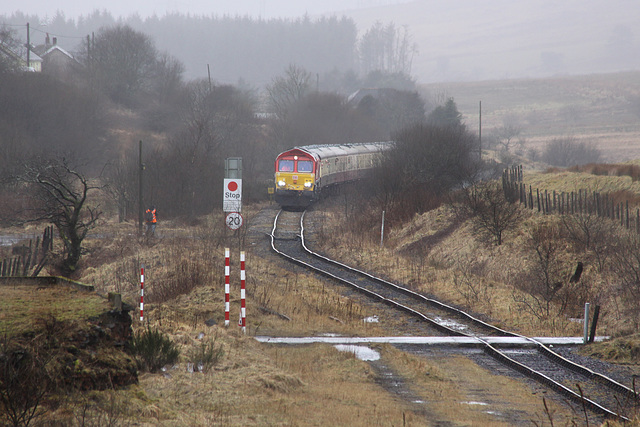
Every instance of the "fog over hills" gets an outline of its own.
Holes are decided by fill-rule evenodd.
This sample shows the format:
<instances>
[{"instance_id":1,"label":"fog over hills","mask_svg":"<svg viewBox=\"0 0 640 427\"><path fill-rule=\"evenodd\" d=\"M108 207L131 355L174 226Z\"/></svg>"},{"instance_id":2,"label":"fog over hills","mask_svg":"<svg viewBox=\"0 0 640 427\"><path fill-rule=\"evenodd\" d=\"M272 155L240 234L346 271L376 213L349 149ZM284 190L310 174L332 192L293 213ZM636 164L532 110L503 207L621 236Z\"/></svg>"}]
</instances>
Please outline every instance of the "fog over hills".
<instances>
[{"instance_id":1,"label":"fog over hills","mask_svg":"<svg viewBox=\"0 0 640 427\"><path fill-rule=\"evenodd\" d=\"M597 0L529 1L495 0L457 0L452 2L436 0L417 0L412 2L343 12L355 20L360 29L369 27L377 20L394 23L398 26L407 26L419 51L413 62L412 72L421 82L458 81L534 77L569 74L586 74L640 69L640 8L637 0L614 0L605 2Z\"/></svg>"},{"instance_id":2,"label":"fog over hills","mask_svg":"<svg viewBox=\"0 0 640 427\"><path fill-rule=\"evenodd\" d=\"M167 51L185 64L187 78L205 78L207 74L206 64L218 59L203 49L214 36L204 33L196 38L182 38L189 28L155 28L157 35L148 31L159 18L178 13L183 15L182 25L189 26L197 16L242 16L252 20L282 19L299 19L305 15L313 20L325 16L349 17L355 22L360 35L377 22L387 25L393 23L396 28L406 28L416 49L411 64L411 73L419 83L527 78L640 70L640 9L636 0L481 0L420 0L410 1L388 0L330 0L323 2L304 0L293 2L289 0L259 0L209 3L169 0L142 0L134 4L120 0L104 3L58 1L43 3L39 0L28 0L15 6L15 11L4 11L0 21L8 20L14 26L23 25L26 18L39 17L40 22L32 22L33 37L41 44L45 32L58 33L58 43L73 52L86 36L97 30L88 26L98 11L110 13L116 21L124 21L149 34L159 49ZM221 82L232 83L246 76L231 73L220 74ZM249 81L261 85L270 80L273 75L265 75L260 79L250 76ZM291 52L288 61L309 64ZM69 29L65 22L77 21L77 28ZM313 73L325 73L331 70L309 69ZM254 37L254 45L262 49L261 42ZM280 51L287 50L286 46L272 46ZM278 70L284 70L288 64L278 64ZM353 65L345 63L342 72ZM238 57L251 55L240 51ZM307 59L314 52L304 52ZM112 20L99 25L114 24Z\"/></svg>"}]
</instances>

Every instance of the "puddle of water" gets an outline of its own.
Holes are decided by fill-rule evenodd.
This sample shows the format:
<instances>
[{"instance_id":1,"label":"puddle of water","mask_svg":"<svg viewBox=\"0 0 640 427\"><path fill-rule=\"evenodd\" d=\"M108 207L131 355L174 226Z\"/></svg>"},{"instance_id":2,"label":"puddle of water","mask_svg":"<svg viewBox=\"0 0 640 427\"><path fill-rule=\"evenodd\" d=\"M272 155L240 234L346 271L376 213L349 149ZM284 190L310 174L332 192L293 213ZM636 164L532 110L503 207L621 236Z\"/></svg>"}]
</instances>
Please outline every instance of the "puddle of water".
<instances>
[{"instance_id":1,"label":"puddle of water","mask_svg":"<svg viewBox=\"0 0 640 427\"><path fill-rule=\"evenodd\" d=\"M23 240L29 239L29 238L33 236L12 236L7 235L3 236L0 236L0 246L12 246Z\"/></svg>"},{"instance_id":2,"label":"puddle of water","mask_svg":"<svg viewBox=\"0 0 640 427\"><path fill-rule=\"evenodd\" d=\"M467 329L467 326L463 324L454 321L450 319L443 319L439 317L434 318L438 324L448 327L452 329L461 331Z\"/></svg>"},{"instance_id":3,"label":"puddle of water","mask_svg":"<svg viewBox=\"0 0 640 427\"><path fill-rule=\"evenodd\" d=\"M355 357L360 360L367 361L374 361L380 359L380 354L376 351L367 347L363 346L347 345L336 345L334 346L337 350L342 351L354 353Z\"/></svg>"},{"instance_id":4,"label":"puddle of water","mask_svg":"<svg viewBox=\"0 0 640 427\"><path fill-rule=\"evenodd\" d=\"M469 405L476 405L487 406L490 404L483 402L471 401L467 401L465 402L461 402L461 403Z\"/></svg>"}]
</instances>

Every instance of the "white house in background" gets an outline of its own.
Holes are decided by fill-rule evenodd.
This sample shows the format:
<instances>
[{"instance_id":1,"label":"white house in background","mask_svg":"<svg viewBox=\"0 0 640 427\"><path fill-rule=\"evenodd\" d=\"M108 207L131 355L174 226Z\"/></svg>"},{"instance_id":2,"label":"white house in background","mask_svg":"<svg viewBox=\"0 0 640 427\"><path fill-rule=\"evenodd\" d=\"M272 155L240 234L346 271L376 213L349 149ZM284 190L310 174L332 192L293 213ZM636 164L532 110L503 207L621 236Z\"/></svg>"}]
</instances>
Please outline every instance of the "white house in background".
<instances>
[{"instance_id":1,"label":"white house in background","mask_svg":"<svg viewBox=\"0 0 640 427\"><path fill-rule=\"evenodd\" d=\"M45 44L36 46L33 50L42 57L42 71L59 79L63 80L70 75L72 71L76 69L80 65L73 55L58 45L56 36L52 38L52 44L49 34L46 33Z\"/></svg>"},{"instance_id":2,"label":"white house in background","mask_svg":"<svg viewBox=\"0 0 640 427\"><path fill-rule=\"evenodd\" d=\"M26 50L22 53L18 54L0 42L0 56L3 56L3 60L14 62L17 69L34 72L42 72L42 67L43 59L32 50L29 52L27 65L27 54Z\"/></svg>"}]
</instances>

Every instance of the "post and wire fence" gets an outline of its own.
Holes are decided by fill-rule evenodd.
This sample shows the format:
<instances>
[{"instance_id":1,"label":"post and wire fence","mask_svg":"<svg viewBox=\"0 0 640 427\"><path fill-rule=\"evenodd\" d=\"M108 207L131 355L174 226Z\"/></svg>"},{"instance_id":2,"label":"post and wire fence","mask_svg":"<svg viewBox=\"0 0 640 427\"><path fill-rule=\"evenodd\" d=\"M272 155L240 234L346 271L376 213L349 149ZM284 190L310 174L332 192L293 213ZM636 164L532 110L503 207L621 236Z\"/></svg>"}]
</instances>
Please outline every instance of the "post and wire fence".
<instances>
[{"instance_id":1,"label":"post and wire fence","mask_svg":"<svg viewBox=\"0 0 640 427\"><path fill-rule=\"evenodd\" d=\"M536 210L542 214L555 214L566 215L584 214L607 218L615 221L627 229L640 233L640 208L630 207L629 200L620 201L611 194L581 189L569 192L534 188L530 185L527 187L524 182L522 165L503 170L502 183L505 195L508 200L521 203L525 208Z\"/></svg>"}]
</instances>

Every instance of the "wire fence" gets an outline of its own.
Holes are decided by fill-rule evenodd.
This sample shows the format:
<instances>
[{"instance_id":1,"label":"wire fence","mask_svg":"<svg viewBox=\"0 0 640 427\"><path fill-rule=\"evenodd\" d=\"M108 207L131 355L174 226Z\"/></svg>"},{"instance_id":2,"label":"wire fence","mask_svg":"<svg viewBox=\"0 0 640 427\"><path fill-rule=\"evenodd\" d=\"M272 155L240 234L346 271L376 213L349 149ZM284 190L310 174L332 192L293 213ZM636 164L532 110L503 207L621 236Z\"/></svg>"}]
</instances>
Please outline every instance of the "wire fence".
<instances>
[{"instance_id":1,"label":"wire fence","mask_svg":"<svg viewBox=\"0 0 640 427\"><path fill-rule=\"evenodd\" d=\"M570 192L552 190L533 188L525 185L523 177L523 167L519 165L504 170L502 178L503 189L508 200L513 201L518 201L526 207L533 210L537 209L541 214L585 214L608 218L617 222L622 226L628 229L634 229L640 234L640 208L634 207L630 208L629 201L616 201L612 195L583 189Z\"/></svg>"},{"instance_id":2,"label":"wire fence","mask_svg":"<svg viewBox=\"0 0 640 427\"><path fill-rule=\"evenodd\" d=\"M49 254L53 249L53 242L54 230L53 226L49 226L44 229L42 239L37 237L35 242L30 238L28 246L24 244L13 248L13 253L18 256L0 260L0 277L6 277L27 276L36 277L45 265L48 260Z\"/></svg>"}]
</instances>

